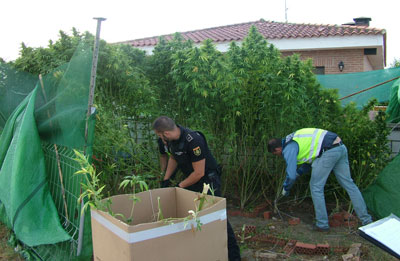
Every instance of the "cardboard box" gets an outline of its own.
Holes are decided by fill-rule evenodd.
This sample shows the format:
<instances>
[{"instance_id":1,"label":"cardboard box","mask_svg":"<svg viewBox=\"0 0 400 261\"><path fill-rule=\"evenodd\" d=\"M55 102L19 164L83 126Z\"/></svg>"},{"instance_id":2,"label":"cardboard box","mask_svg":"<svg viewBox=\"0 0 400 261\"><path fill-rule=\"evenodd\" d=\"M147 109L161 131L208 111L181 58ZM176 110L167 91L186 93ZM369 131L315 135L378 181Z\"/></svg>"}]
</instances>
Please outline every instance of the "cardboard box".
<instances>
[{"instance_id":1,"label":"cardboard box","mask_svg":"<svg viewBox=\"0 0 400 261\"><path fill-rule=\"evenodd\" d=\"M182 261L192 260L223 261L228 260L227 243L226 200L220 197L206 196L207 200L202 210L198 214L201 224L201 231L196 230L196 222L192 218L188 221L178 220L170 224L163 221L155 221L158 213L158 196L160 200L161 208L164 218L183 218L189 216L188 210L195 210L195 205L199 203L194 201L201 194L178 188L162 188L135 194L142 200L134 205L133 220L130 225L123 222L121 217L113 217L109 213L97 210L91 210L92 237L93 241L94 260L104 261L123 260L134 260L157 261L161 260ZM112 202L111 208L114 214L122 214L126 217L130 216L132 205L131 195L118 195L110 198Z\"/></svg>"}]
</instances>

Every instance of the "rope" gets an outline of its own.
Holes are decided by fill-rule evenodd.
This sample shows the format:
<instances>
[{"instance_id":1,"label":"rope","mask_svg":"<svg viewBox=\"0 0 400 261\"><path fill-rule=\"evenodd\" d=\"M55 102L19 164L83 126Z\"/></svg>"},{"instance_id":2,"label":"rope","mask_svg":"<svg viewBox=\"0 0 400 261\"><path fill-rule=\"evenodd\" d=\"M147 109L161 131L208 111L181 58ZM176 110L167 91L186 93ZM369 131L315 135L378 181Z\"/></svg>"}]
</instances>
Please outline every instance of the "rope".
<instances>
[{"instance_id":1,"label":"rope","mask_svg":"<svg viewBox=\"0 0 400 261\"><path fill-rule=\"evenodd\" d=\"M340 100L344 100L342 99L348 98L350 97L366 91L374 88L384 84L395 80L399 78L400 78L400 76L396 77L392 79L386 81L375 85L370 87L349 95L345 96L341 98L338 99Z\"/></svg>"}]
</instances>

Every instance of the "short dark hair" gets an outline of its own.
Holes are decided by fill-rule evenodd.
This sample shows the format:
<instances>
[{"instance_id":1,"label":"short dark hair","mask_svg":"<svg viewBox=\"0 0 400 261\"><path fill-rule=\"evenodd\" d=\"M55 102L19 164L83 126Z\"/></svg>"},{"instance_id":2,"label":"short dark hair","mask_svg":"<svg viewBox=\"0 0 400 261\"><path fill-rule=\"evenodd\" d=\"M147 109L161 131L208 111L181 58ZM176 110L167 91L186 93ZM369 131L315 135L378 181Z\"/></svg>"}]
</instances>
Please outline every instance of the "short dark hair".
<instances>
[{"instance_id":1,"label":"short dark hair","mask_svg":"<svg viewBox=\"0 0 400 261\"><path fill-rule=\"evenodd\" d=\"M161 132L164 131L171 131L175 129L176 127L176 125L174 121L170 118L166 116L159 116L153 123L153 130Z\"/></svg>"},{"instance_id":2,"label":"short dark hair","mask_svg":"<svg viewBox=\"0 0 400 261\"><path fill-rule=\"evenodd\" d=\"M274 153L275 149L283 147L282 146L282 139L276 138L272 138L274 139L270 139L268 143L268 152L272 153L273 151Z\"/></svg>"}]
</instances>

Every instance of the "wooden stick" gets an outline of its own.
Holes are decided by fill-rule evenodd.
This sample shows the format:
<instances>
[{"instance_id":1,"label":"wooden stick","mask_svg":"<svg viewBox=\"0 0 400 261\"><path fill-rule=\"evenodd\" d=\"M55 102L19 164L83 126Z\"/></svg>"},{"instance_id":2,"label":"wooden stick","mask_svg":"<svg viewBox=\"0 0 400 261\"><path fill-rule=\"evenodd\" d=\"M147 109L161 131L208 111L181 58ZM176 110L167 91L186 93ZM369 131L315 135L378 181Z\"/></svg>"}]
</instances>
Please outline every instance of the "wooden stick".
<instances>
[{"instance_id":1,"label":"wooden stick","mask_svg":"<svg viewBox=\"0 0 400 261\"><path fill-rule=\"evenodd\" d=\"M69 218L66 200L65 194L65 190L63 182L63 177L60 163L60 159L57 146L58 145L54 144L55 151L56 153L56 157L59 175L61 186L63 200L67 224L69 223ZM45 93L44 86L41 74L39 74L39 79L41 86L44 98L46 103L47 103L47 98ZM49 119L51 118L49 110L47 110L47 114ZM50 126L52 126L51 121L50 122Z\"/></svg>"}]
</instances>

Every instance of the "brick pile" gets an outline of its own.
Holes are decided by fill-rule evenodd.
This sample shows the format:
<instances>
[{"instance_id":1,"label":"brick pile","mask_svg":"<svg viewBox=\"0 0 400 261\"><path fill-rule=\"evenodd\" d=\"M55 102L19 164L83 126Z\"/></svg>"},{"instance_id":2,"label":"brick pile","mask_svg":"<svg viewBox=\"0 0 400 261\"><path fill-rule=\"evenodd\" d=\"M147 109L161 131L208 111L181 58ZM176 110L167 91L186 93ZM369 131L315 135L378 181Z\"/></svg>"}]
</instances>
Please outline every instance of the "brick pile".
<instances>
[{"instance_id":1,"label":"brick pile","mask_svg":"<svg viewBox=\"0 0 400 261\"><path fill-rule=\"evenodd\" d=\"M331 246L328 244L313 244L301 242L293 239L283 239L272 235L262 234L255 234L254 236L248 237L250 242L262 242L271 244L283 247L283 251L285 252L286 256L290 256L293 253L309 255L329 255L330 251L340 254L345 254L351 256L347 254L352 254L353 257L357 257L359 252L354 250L350 251L351 248L343 246ZM254 226L249 226L249 233L254 233L255 230ZM354 244L351 246L355 249L360 249L360 244Z\"/></svg>"},{"instance_id":2,"label":"brick pile","mask_svg":"<svg viewBox=\"0 0 400 261\"><path fill-rule=\"evenodd\" d=\"M330 216L329 219L329 223L330 227L353 227L353 228L358 226L358 218L353 215L345 211L341 211L343 212L336 213Z\"/></svg>"}]
</instances>

